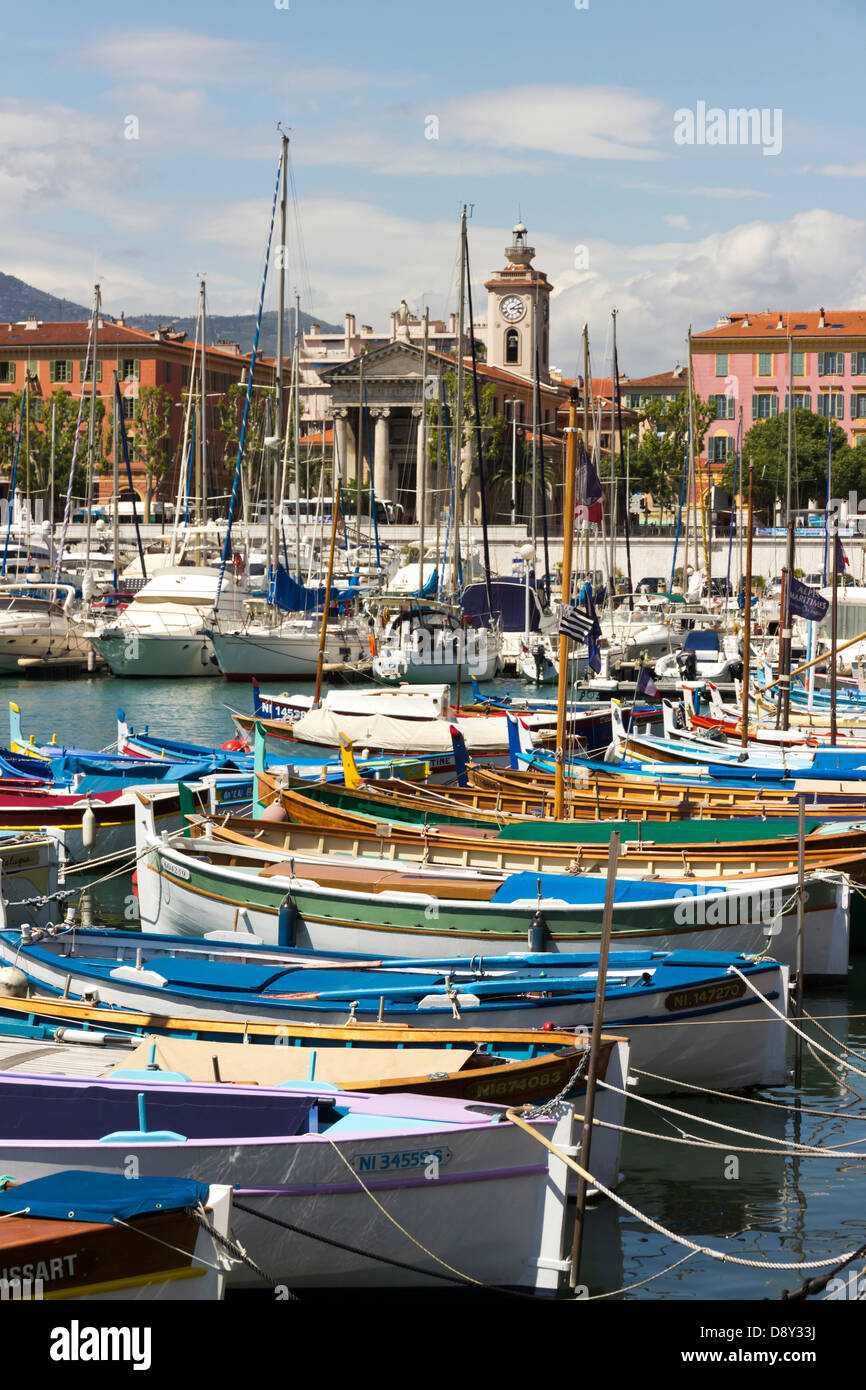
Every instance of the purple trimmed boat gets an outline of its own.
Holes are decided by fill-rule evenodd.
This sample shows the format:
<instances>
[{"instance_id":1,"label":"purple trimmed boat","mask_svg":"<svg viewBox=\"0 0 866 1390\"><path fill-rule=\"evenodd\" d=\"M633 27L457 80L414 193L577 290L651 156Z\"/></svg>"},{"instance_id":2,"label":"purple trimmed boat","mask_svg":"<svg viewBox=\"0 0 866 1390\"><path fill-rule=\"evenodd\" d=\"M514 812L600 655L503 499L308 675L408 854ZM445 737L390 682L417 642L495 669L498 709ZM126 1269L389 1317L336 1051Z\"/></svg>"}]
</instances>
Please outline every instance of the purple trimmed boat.
<instances>
[{"instance_id":1,"label":"purple trimmed boat","mask_svg":"<svg viewBox=\"0 0 866 1390\"><path fill-rule=\"evenodd\" d=\"M504 1107L410 1094L376 1096L348 1093L314 1083L275 1087L202 1085L143 1072L99 1081L0 1073L0 1170L22 1182L67 1169L183 1178L234 1185L233 1234L263 1271L289 1288L446 1287L469 1281L554 1294L569 1264L564 1258L566 1165L504 1117ZM573 1110L561 1105L555 1114L531 1121L540 1133L563 1147L572 1143ZM262 1287L255 1274L245 1265L235 1265L228 1281L235 1286Z\"/></svg>"}]
</instances>

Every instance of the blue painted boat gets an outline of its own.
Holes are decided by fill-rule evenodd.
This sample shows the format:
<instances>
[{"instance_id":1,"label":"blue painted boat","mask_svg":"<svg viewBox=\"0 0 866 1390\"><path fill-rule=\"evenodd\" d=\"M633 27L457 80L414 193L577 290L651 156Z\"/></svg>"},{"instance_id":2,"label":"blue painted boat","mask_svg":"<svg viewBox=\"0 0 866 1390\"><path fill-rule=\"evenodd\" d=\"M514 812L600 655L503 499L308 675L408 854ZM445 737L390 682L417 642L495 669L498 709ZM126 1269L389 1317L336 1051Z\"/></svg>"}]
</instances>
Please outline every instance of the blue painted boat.
<instances>
[{"instance_id":1,"label":"blue painted boat","mask_svg":"<svg viewBox=\"0 0 866 1390\"><path fill-rule=\"evenodd\" d=\"M52 934L7 929L0 932L0 959L23 972L41 990L75 1000L97 993L101 1004L190 1018L317 1022L330 1027L350 1020L431 1026L462 1031L476 1026L587 1028L592 1020L598 977L598 953L530 953L417 960L282 950L236 940L179 940L150 933L56 931ZM785 1026L763 1002L768 999L784 1014L786 1010L787 967L731 952L618 951L611 957L605 993L604 1029L630 1038L634 1065L677 1081L720 1088L783 1083L785 1076Z\"/></svg>"}]
</instances>

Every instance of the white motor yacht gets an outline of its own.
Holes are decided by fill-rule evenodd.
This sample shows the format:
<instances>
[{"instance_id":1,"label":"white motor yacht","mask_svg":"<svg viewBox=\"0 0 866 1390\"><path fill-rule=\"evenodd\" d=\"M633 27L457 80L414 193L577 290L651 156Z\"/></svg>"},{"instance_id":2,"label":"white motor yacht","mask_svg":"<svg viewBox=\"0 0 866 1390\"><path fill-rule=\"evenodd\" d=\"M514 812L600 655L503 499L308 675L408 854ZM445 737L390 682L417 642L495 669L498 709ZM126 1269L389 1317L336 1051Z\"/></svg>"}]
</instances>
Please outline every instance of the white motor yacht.
<instances>
[{"instance_id":1,"label":"white motor yacht","mask_svg":"<svg viewBox=\"0 0 866 1390\"><path fill-rule=\"evenodd\" d=\"M115 675L127 677L218 677L220 670L207 631L214 622L219 573L209 567L174 566L161 569L140 590L131 604L117 617L87 630L90 642ZM219 597L218 615L227 621L243 623L249 591L244 574L233 569L227 569Z\"/></svg>"}]
</instances>

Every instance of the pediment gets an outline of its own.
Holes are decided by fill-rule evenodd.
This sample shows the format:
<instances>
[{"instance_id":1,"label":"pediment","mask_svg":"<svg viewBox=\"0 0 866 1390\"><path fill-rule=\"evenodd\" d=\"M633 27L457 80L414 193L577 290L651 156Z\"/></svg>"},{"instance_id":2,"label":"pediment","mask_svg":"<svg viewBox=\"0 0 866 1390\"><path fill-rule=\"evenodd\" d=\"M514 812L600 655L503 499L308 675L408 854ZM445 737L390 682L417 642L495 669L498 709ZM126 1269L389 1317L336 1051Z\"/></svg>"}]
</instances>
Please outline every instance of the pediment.
<instances>
[{"instance_id":1,"label":"pediment","mask_svg":"<svg viewBox=\"0 0 866 1390\"><path fill-rule=\"evenodd\" d=\"M423 358L423 349L402 341L394 341L371 350L363 355L363 367L364 379L368 381L377 378L389 379L411 377L420 378ZM360 359L356 357L349 360L321 370L320 375L322 381L335 385L359 380L360 370Z\"/></svg>"}]
</instances>

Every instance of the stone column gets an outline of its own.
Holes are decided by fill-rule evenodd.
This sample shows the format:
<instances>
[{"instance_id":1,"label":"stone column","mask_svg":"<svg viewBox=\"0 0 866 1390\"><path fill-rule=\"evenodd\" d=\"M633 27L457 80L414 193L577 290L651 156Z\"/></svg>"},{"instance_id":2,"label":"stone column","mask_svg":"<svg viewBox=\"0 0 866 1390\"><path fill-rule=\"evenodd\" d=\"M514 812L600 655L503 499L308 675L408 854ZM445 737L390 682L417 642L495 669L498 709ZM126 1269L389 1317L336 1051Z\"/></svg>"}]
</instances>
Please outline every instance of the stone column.
<instances>
[{"instance_id":1,"label":"stone column","mask_svg":"<svg viewBox=\"0 0 866 1390\"><path fill-rule=\"evenodd\" d=\"M346 407L335 407L333 411L335 425L337 450L342 479L344 483L355 480L357 468L357 453L355 432L350 410Z\"/></svg>"},{"instance_id":2,"label":"stone column","mask_svg":"<svg viewBox=\"0 0 866 1390\"><path fill-rule=\"evenodd\" d=\"M380 406L371 412L375 420L374 443L374 488L377 499L391 499L390 488L390 408Z\"/></svg>"}]
</instances>

